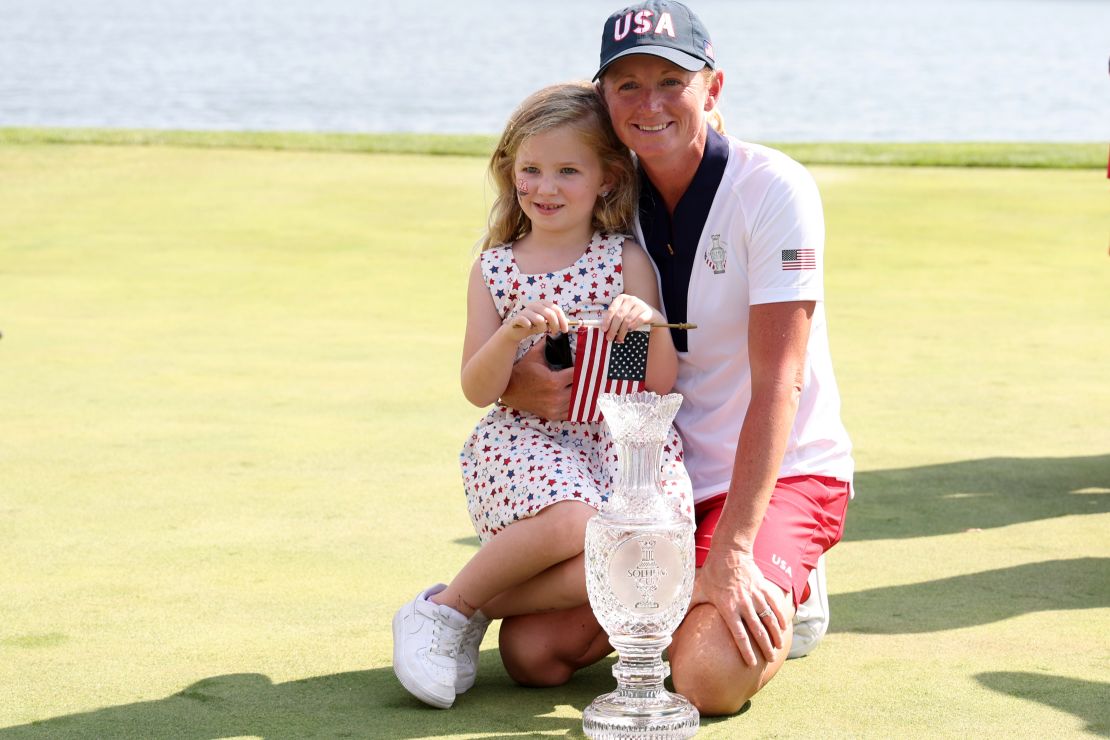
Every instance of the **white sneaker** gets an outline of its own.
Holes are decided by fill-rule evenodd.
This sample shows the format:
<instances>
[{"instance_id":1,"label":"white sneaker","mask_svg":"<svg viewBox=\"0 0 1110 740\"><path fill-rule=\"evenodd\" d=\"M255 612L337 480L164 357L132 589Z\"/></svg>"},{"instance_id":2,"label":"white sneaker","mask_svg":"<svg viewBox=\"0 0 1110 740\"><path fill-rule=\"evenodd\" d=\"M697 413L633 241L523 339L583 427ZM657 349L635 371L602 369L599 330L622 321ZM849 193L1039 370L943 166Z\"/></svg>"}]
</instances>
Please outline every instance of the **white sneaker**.
<instances>
[{"instance_id":1,"label":"white sneaker","mask_svg":"<svg viewBox=\"0 0 1110 740\"><path fill-rule=\"evenodd\" d=\"M825 570L825 557L823 553L819 558L816 567L809 573L808 584L810 592L809 597L799 605L793 620L793 639L788 655L788 660L805 656L816 648L826 634L830 619Z\"/></svg>"},{"instance_id":2,"label":"white sneaker","mask_svg":"<svg viewBox=\"0 0 1110 740\"><path fill-rule=\"evenodd\" d=\"M464 631L457 657L457 677L455 683L456 694L464 693L475 684L478 664L480 646L491 620L478 609L471 618Z\"/></svg>"},{"instance_id":3,"label":"white sneaker","mask_svg":"<svg viewBox=\"0 0 1110 740\"><path fill-rule=\"evenodd\" d=\"M393 668L396 676L407 691L420 700L432 706L446 709L452 705L456 695L455 686L457 674L456 658L467 622L466 617L450 607L429 602L427 597L446 589L445 585L439 584L420 593L396 613L392 622L394 643Z\"/></svg>"}]
</instances>

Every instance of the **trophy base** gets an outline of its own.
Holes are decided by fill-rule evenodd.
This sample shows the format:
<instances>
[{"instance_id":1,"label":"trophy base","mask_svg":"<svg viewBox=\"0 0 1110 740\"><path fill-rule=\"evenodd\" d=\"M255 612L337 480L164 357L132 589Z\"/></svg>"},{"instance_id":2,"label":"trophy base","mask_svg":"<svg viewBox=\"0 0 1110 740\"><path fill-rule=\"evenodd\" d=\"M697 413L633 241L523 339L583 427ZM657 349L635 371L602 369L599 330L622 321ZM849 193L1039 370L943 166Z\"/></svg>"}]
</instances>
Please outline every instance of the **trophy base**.
<instances>
[{"instance_id":1,"label":"trophy base","mask_svg":"<svg viewBox=\"0 0 1110 740\"><path fill-rule=\"evenodd\" d=\"M696 708L682 696L663 690L646 697L633 697L618 690L598 697L583 711L583 730L586 736L595 740L680 740L693 737L699 728L699 714Z\"/></svg>"}]
</instances>

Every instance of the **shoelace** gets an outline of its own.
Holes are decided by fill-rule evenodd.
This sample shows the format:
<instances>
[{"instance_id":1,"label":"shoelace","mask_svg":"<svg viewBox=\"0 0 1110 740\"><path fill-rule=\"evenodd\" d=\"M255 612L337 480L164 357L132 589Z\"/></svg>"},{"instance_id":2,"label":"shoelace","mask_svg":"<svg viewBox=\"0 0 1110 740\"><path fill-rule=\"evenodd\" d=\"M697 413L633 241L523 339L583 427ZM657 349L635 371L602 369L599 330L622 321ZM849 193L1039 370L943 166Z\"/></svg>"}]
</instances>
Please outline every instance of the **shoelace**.
<instances>
[{"instance_id":1,"label":"shoelace","mask_svg":"<svg viewBox=\"0 0 1110 740\"><path fill-rule=\"evenodd\" d=\"M456 658L464 634L463 630L446 629L447 634L444 636L445 624L437 618L433 623L432 632L432 644L429 651L452 659Z\"/></svg>"}]
</instances>

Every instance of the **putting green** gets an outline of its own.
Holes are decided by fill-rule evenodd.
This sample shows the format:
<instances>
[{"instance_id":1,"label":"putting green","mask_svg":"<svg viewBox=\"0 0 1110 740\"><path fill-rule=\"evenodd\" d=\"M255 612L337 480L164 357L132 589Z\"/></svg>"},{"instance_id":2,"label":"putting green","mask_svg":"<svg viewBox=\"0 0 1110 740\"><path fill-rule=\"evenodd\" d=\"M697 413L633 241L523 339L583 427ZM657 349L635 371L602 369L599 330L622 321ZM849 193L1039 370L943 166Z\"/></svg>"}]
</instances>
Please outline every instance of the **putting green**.
<instances>
[{"instance_id":1,"label":"putting green","mask_svg":"<svg viewBox=\"0 0 1110 740\"><path fill-rule=\"evenodd\" d=\"M62 737L461 737L580 736L580 709L613 683L604 662L557 690L525 690L512 685L499 665L494 632L487 637L478 684L448 712L425 708L402 691L390 672L390 616L417 589L451 576L477 546L461 495L455 454L480 413L463 400L457 379L466 275L489 201L481 159L239 150L11 145L0 147L0 584L0 739ZM1097 171L815 167L828 217L828 306L834 357L860 470L844 542L829 557L833 629L819 651L788 666L738 717L704 721L701 736L1073 736L1110 733L1110 425L1110 289L1106 173Z\"/></svg>"}]
</instances>

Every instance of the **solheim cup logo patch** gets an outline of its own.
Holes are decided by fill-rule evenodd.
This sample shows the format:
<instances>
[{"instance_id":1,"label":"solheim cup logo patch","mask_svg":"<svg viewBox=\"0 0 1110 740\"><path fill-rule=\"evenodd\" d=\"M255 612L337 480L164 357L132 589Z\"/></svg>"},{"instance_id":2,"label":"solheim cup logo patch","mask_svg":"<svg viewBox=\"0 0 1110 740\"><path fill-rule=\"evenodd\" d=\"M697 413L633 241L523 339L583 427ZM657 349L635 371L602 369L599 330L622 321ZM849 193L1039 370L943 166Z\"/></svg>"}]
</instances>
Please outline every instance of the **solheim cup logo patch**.
<instances>
[{"instance_id":1,"label":"solheim cup logo patch","mask_svg":"<svg viewBox=\"0 0 1110 740\"><path fill-rule=\"evenodd\" d=\"M725 272L727 255L725 250L721 243L720 234L711 234L712 247L706 251L705 256L706 264L712 269L714 274L721 274Z\"/></svg>"}]
</instances>

